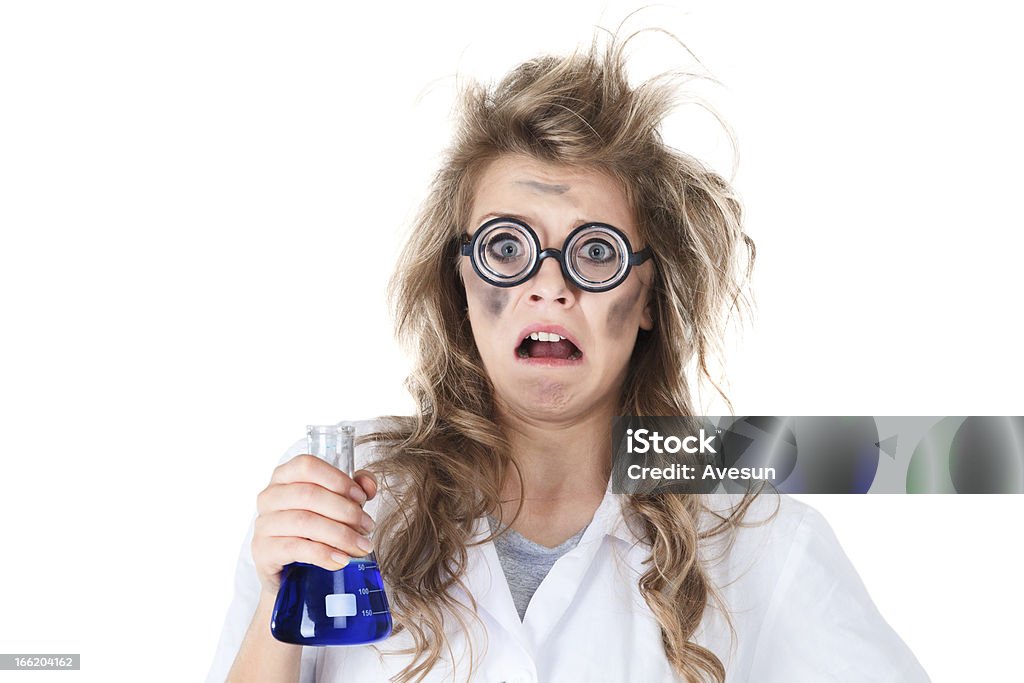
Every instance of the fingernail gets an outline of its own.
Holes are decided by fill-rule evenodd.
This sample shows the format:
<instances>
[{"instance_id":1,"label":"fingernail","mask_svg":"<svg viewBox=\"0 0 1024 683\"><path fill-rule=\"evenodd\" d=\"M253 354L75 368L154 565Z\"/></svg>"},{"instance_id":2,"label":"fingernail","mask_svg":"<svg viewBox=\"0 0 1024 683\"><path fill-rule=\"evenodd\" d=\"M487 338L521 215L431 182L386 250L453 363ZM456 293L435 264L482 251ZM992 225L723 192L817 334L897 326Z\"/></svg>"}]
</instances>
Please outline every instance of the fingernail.
<instances>
[{"instance_id":1,"label":"fingernail","mask_svg":"<svg viewBox=\"0 0 1024 683\"><path fill-rule=\"evenodd\" d=\"M350 562L350 558L342 554L338 553L331 553L331 559L344 567Z\"/></svg>"},{"instance_id":2,"label":"fingernail","mask_svg":"<svg viewBox=\"0 0 1024 683\"><path fill-rule=\"evenodd\" d=\"M372 531L375 525L372 519L368 514L364 513L361 520L361 526L368 532Z\"/></svg>"},{"instance_id":3,"label":"fingernail","mask_svg":"<svg viewBox=\"0 0 1024 683\"><path fill-rule=\"evenodd\" d=\"M368 553L372 550L373 547L371 542L367 537L360 536L357 540L358 547Z\"/></svg>"},{"instance_id":4,"label":"fingernail","mask_svg":"<svg viewBox=\"0 0 1024 683\"><path fill-rule=\"evenodd\" d=\"M361 505L366 502L367 498L365 492L357 485L353 485L350 490L350 497L354 500Z\"/></svg>"}]
</instances>

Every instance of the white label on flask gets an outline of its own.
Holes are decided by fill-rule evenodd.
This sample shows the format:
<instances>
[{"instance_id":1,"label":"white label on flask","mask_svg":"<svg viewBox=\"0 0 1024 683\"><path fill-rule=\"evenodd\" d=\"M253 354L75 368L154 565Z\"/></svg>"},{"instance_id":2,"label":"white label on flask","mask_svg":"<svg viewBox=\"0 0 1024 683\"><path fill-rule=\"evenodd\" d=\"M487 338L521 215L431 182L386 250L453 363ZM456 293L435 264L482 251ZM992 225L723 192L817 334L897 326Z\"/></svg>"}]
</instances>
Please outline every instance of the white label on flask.
<instances>
[{"instance_id":1,"label":"white label on flask","mask_svg":"<svg viewBox=\"0 0 1024 683\"><path fill-rule=\"evenodd\" d=\"M326 616L331 617L342 617L353 616L357 614L356 601L356 595L350 593L330 594L325 597Z\"/></svg>"}]
</instances>

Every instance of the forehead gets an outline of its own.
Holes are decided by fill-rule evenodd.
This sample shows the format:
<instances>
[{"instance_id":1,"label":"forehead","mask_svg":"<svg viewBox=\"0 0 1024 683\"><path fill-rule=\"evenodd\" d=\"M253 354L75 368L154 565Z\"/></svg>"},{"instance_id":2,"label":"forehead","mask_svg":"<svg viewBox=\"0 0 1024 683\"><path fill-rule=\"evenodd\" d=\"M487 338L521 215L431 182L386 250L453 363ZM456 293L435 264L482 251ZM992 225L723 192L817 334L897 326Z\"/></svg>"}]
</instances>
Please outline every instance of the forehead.
<instances>
[{"instance_id":1,"label":"forehead","mask_svg":"<svg viewBox=\"0 0 1024 683\"><path fill-rule=\"evenodd\" d=\"M573 228L587 222L600 222L614 225L633 238L636 234L632 211L621 186L613 177L598 170L552 164L523 156L503 156L488 165L478 179L471 209L471 232L493 215L514 215L522 218L541 235L565 235Z\"/></svg>"}]
</instances>

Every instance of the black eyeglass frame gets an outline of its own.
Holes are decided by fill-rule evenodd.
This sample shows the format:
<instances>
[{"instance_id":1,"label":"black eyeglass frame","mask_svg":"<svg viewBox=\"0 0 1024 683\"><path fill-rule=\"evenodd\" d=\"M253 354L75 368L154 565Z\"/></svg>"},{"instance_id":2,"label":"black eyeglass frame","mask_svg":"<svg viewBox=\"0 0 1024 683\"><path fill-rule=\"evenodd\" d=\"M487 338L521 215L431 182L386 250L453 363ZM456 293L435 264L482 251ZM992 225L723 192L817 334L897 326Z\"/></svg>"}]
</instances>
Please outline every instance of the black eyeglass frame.
<instances>
[{"instance_id":1,"label":"black eyeglass frame","mask_svg":"<svg viewBox=\"0 0 1024 683\"><path fill-rule=\"evenodd\" d=\"M517 286L531 279L540 268L545 258L555 258L559 263L564 277L579 289L590 292L602 292L611 290L625 282L633 266L639 265L651 258L653 254L649 246L638 252L634 252L627 236L619 229L606 223L592 222L581 225L568 234L561 249L552 248L542 249L538 235L526 222L511 217L497 217L483 223L471 237L464 232L460 250L462 256L468 256L472 266L477 275L486 282L494 286L505 288ZM523 229L530 237L534 245L534 255L533 262L523 275L513 280L498 280L487 274L476 256L479 246L479 238L488 232L487 228L497 223L511 223ZM621 259L624 265L619 276L607 283L596 285L573 272L568 266L564 255L576 236L585 230L596 228L609 230L619 238L625 247L626 258Z\"/></svg>"}]
</instances>

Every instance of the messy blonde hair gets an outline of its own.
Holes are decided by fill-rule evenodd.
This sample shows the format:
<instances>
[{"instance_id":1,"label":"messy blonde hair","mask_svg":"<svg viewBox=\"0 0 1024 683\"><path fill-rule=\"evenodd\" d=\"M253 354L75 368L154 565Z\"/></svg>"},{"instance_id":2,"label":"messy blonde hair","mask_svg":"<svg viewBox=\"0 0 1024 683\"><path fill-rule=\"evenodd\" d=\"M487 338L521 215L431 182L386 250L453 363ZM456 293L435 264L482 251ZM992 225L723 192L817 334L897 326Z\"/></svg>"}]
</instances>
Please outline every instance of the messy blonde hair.
<instances>
[{"instance_id":1,"label":"messy blonde hair","mask_svg":"<svg viewBox=\"0 0 1024 683\"><path fill-rule=\"evenodd\" d=\"M462 91L461 118L454 141L433 183L389 287L398 338L414 353L414 369L406 384L418 406L415 416L389 418L384 429L367 437L380 445L375 469L396 505L378 521L376 543L398 632L408 629L413 639L413 661L394 681L421 680L443 655L445 626L468 628L467 612L448 592L461 585L477 519L499 507L501 484L516 466L494 410L494 390L476 348L467 315L465 291L459 275L459 238L467 229L475 185L486 165L505 154L527 155L540 161L580 166L609 174L623 186L642 240L654 252L653 331L640 330L621 395L621 415L693 415L687 370L691 365L718 389L708 370L707 357L720 351L728 312L740 309L755 257L754 242L742 231L741 206L729 183L695 159L664 144L658 128L677 100L679 80L670 74L630 87L626 76L624 42L612 37L604 46L596 37L590 48L565 57L541 57L519 65L492 89L473 83ZM638 580L640 591L660 625L667 659L686 681L725 681L725 668L715 653L691 641L707 607L717 599L697 550L704 540L735 528L750 503L749 495L727 515L716 515L712 525L697 524L708 503L698 495L634 495L623 508L650 552L649 567Z\"/></svg>"}]
</instances>

